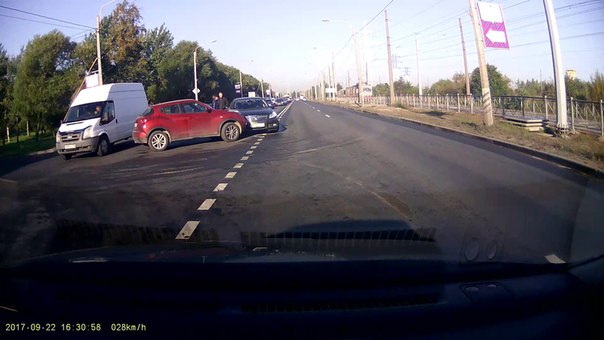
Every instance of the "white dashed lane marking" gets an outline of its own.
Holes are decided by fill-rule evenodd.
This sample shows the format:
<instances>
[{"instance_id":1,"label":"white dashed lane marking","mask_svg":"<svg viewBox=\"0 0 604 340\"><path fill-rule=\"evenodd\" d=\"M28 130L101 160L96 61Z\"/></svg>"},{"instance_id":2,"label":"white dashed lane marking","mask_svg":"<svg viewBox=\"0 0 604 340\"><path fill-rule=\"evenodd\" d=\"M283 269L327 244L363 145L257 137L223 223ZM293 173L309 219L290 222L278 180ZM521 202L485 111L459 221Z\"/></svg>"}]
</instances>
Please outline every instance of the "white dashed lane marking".
<instances>
[{"instance_id":1,"label":"white dashed lane marking","mask_svg":"<svg viewBox=\"0 0 604 340\"><path fill-rule=\"evenodd\" d=\"M330 116L326 114L324 115L328 118L330 118Z\"/></svg>"},{"instance_id":2,"label":"white dashed lane marking","mask_svg":"<svg viewBox=\"0 0 604 340\"><path fill-rule=\"evenodd\" d=\"M178 234L177 233L176 239L181 240L185 240L189 239L196 229L200 223L200 221L187 221ZM215 204L217 199L213 198L208 198L203 201L197 210L201 211L205 211L210 210L213 205ZM228 184L229 183L219 183L214 189L213 191L216 192L224 191ZM258 138L254 145L249 148L251 149L256 149L257 147L267 134L257 135ZM224 178L226 179L230 179L234 178L237 173L236 171L231 171L226 174ZM246 156L241 157L241 161L245 161L249 159L249 155L253 154L252 150L246 152ZM239 169L243 167L244 163L239 162L235 164L233 168Z\"/></svg>"},{"instance_id":3,"label":"white dashed lane marking","mask_svg":"<svg viewBox=\"0 0 604 340\"><path fill-rule=\"evenodd\" d=\"M227 187L228 183L219 183L213 191L215 192L222 191Z\"/></svg>"},{"instance_id":4,"label":"white dashed lane marking","mask_svg":"<svg viewBox=\"0 0 604 340\"><path fill-rule=\"evenodd\" d=\"M561 264L566 263L565 261L560 258L555 254L552 254L545 256L546 260L551 263L554 264Z\"/></svg>"},{"instance_id":5,"label":"white dashed lane marking","mask_svg":"<svg viewBox=\"0 0 604 340\"><path fill-rule=\"evenodd\" d=\"M199 210L209 210L212 206L215 203L216 199L206 199L200 206L198 209Z\"/></svg>"},{"instance_id":6,"label":"white dashed lane marking","mask_svg":"<svg viewBox=\"0 0 604 340\"><path fill-rule=\"evenodd\" d=\"M187 221L181 230L176 237L176 239L185 239L183 240L189 239L189 238L193 233L199 224L201 222L197 221Z\"/></svg>"}]
</instances>

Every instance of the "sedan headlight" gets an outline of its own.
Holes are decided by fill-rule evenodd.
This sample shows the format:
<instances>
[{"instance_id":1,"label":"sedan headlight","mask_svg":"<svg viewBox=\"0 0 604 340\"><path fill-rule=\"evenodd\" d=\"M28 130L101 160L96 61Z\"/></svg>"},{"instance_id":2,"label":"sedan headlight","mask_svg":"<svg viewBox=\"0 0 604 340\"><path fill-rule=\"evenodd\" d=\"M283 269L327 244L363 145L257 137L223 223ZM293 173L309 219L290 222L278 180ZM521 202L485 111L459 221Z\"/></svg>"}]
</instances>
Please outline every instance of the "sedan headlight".
<instances>
[{"instance_id":1,"label":"sedan headlight","mask_svg":"<svg viewBox=\"0 0 604 340\"><path fill-rule=\"evenodd\" d=\"M272 112L269 116L270 119L276 118L277 117L277 113L274 111L272 111Z\"/></svg>"},{"instance_id":2,"label":"sedan headlight","mask_svg":"<svg viewBox=\"0 0 604 340\"><path fill-rule=\"evenodd\" d=\"M86 128L83 133L82 138L83 139L91 138L92 136L92 126L91 128L90 126Z\"/></svg>"}]
</instances>

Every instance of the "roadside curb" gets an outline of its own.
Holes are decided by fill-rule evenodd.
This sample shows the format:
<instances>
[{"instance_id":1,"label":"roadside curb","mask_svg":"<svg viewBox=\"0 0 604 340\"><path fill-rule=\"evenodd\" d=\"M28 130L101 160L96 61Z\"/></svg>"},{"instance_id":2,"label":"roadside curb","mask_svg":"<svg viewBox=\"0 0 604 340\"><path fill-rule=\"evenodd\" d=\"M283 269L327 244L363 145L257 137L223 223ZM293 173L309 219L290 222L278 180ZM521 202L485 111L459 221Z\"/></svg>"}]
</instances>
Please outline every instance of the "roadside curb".
<instances>
[{"instance_id":1,"label":"roadside curb","mask_svg":"<svg viewBox=\"0 0 604 340\"><path fill-rule=\"evenodd\" d=\"M47 154L52 153L56 151L56 148L52 148L40 151L28 153L27 156L31 156Z\"/></svg>"},{"instance_id":2,"label":"roadside curb","mask_svg":"<svg viewBox=\"0 0 604 340\"><path fill-rule=\"evenodd\" d=\"M604 171L579 163L576 161L560 156L516 144L467 132L455 129L444 127L407 118L399 117L393 117L388 115L384 115L359 108L358 109L352 108L350 109L367 114L410 122L418 125L469 137L522 152L572 169L585 174L593 176L600 179L604 179Z\"/></svg>"}]
</instances>

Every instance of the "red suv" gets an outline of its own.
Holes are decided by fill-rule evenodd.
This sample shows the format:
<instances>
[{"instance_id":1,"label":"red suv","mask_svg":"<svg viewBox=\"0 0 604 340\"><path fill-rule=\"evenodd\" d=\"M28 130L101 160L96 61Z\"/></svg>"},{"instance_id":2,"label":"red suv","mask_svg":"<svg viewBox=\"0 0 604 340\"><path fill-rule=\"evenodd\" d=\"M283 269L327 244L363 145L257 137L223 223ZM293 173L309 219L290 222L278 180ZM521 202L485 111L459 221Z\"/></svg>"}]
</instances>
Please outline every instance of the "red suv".
<instances>
[{"instance_id":1,"label":"red suv","mask_svg":"<svg viewBox=\"0 0 604 340\"><path fill-rule=\"evenodd\" d=\"M164 151L172 141L198 137L220 136L225 141L230 142L238 140L246 124L246 119L239 113L213 109L206 104L190 99L185 99L156 104L149 107L142 115L136 119L132 136L135 143L146 144L154 151Z\"/></svg>"}]
</instances>

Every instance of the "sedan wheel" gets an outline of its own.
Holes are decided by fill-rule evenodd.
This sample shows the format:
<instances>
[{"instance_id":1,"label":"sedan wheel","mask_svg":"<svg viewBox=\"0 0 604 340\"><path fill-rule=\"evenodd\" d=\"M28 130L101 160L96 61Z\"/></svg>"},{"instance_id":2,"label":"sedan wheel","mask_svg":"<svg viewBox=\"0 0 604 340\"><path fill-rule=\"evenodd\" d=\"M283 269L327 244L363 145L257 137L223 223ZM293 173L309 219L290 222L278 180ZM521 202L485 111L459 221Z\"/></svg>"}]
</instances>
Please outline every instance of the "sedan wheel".
<instances>
[{"instance_id":1,"label":"sedan wheel","mask_svg":"<svg viewBox=\"0 0 604 340\"><path fill-rule=\"evenodd\" d=\"M240 133L239 128L234 123L230 122L224 125L221 132L221 136L223 140L227 142L231 142L235 141L239 139Z\"/></svg>"},{"instance_id":2,"label":"sedan wheel","mask_svg":"<svg viewBox=\"0 0 604 340\"><path fill-rule=\"evenodd\" d=\"M167 134L165 132L161 131L155 131L150 135L148 144L152 151L163 151L168 147L169 143L169 138Z\"/></svg>"}]
</instances>

